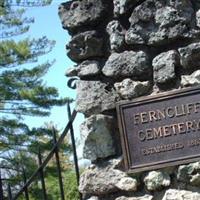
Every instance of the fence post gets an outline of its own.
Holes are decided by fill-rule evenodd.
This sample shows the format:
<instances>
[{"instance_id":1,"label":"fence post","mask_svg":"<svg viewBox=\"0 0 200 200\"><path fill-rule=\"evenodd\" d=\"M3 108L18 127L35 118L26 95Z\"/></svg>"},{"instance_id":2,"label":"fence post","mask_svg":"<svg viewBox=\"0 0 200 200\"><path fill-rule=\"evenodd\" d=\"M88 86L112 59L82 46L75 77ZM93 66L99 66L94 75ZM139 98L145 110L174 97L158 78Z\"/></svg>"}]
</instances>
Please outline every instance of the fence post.
<instances>
[{"instance_id":1,"label":"fence post","mask_svg":"<svg viewBox=\"0 0 200 200\"><path fill-rule=\"evenodd\" d=\"M60 163L59 154L59 150L57 146L56 146L55 151L55 155L56 161L57 171L59 180L60 192L61 196L61 200L65 200L64 193L63 185L62 176ZM53 129L53 138L54 144L55 146L57 142L56 133L54 126Z\"/></svg>"},{"instance_id":2,"label":"fence post","mask_svg":"<svg viewBox=\"0 0 200 200\"><path fill-rule=\"evenodd\" d=\"M39 172L42 187L43 195L43 199L46 200L47 200L47 197L46 190L44 177L43 168L41 168L40 173ZM41 152L39 147L38 158L39 168L42 164L42 157Z\"/></svg>"},{"instance_id":3,"label":"fence post","mask_svg":"<svg viewBox=\"0 0 200 200\"><path fill-rule=\"evenodd\" d=\"M12 194L10 184L8 184L8 200L12 200Z\"/></svg>"},{"instance_id":4,"label":"fence post","mask_svg":"<svg viewBox=\"0 0 200 200\"><path fill-rule=\"evenodd\" d=\"M3 185L1 175L1 169L0 171L0 200L3 200Z\"/></svg>"},{"instance_id":5,"label":"fence post","mask_svg":"<svg viewBox=\"0 0 200 200\"><path fill-rule=\"evenodd\" d=\"M27 180L25 171L24 166L22 169L23 173L23 177L24 185L26 185ZM28 200L29 200L28 188L26 186L24 190L25 195L25 199Z\"/></svg>"},{"instance_id":6,"label":"fence post","mask_svg":"<svg viewBox=\"0 0 200 200\"><path fill-rule=\"evenodd\" d=\"M78 187L79 185L80 174L79 172L78 159L76 149L75 139L74 134L73 123L70 123L70 131L72 146L73 151L73 155L75 167L77 182ZM70 102L67 103L68 121L69 120L71 119L71 113ZM82 195L83 194L79 193L80 197L80 200L82 200Z\"/></svg>"}]
</instances>

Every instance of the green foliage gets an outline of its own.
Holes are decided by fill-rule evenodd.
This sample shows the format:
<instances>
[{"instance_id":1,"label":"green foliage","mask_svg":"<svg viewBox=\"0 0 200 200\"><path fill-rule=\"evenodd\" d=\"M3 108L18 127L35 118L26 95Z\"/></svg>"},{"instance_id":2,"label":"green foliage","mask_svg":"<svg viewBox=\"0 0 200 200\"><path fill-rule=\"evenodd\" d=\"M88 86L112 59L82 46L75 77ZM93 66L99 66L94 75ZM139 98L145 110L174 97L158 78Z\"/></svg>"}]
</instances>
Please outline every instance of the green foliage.
<instances>
[{"instance_id":1,"label":"green foliage","mask_svg":"<svg viewBox=\"0 0 200 200\"><path fill-rule=\"evenodd\" d=\"M68 169L62 173L65 197L66 200L78 200L79 198L78 186L77 185L75 172L72 170ZM48 175L45 180L46 180L46 186L48 198L48 200L61 200L60 194L60 190L59 186L58 179L56 176ZM36 200L40 199L42 195L41 193L41 189L38 189L38 187L34 187L36 188L32 188L31 196L31 200Z\"/></svg>"},{"instance_id":2,"label":"green foliage","mask_svg":"<svg viewBox=\"0 0 200 200\"><path fill-rule=\"evenodd\" d=\"M43 76L48 72L49 68L53 66L54 62L48 60L44 63L39 63L38 58L50 52L55 45L55 41L50 40L46 37L36 38L28 38L23 34L27 32L34 21L33 18L23 17L26 11L26 7L37 6L45 6L50 4L52 0L39 0L35 1L31 0L27 1L23 0L0 0L0 22L1 20L0 41L0 165L6 175L10 180L12 191L14 194L23 184L23 178L22 173L24 169L29 178L37 167L38 146L39 146L43 156L47 155L53 146L52 135L52 126L46 126L38 128L34 128L30 129L23 121L25 116L48 116L54 106L61 106L72 101L70 98L60 98L56 88L46 85L43 80ZM64 172L63 176L65 176L65 170L70 170L69 154L71 151L71 146L66 142L61 147L60 155L62 162L62 168ZM55 163L53 162L46 168L46 172L47 187L53 188L56 182L57 173L53 173L52 168L55 172ZM39 180L36 180L32 186L31 193L31 199L41 199L41 187L39 187ZM48 199L60 199L54 197L59 194L57 185L54 193ZM20 40L14 38L21 34ZM58 129L56 131L58 136Z\"/></svg>"},{"instance_id":3,"label":"green foliage","mask_svg":"<svg viewBox=\"0 0 200 200\"><path fill-rule=\"evenodd\" d=\"M65 183L64 181L65 195L65 199L74 200L78 200L79 198L79 194L77 185L76 176L75 172L71 170L72 171L66 171L68 172L64 173L64 177Z\"/></svg>"},{"instance_id":4,"label":"green foliage","mask_svg":"<svg viewBox=\"0 0 200 200\"><path fill-rule=\"evenodd\" d=\"M38 1L32 0L0 0L0 9L1 25L1 29L2 31L0 35L0 38L6 38L22 34L28 31L30 27L30 24L34 22L34 19L32 18L25 17L23 16L26 10L24 8L20 8L22 7L44 6L51 4L52 0L36 0ZM13 9L13 5L14 7L18 7L17 9Z\"/></svg>"},{"instance_id":5,"label":"green foliage","mask_svg":"<svg viewBox=\"0 0 200 200\"><path fill-rule=\"evenodd\" d=\"M21 144L21 149L16 148L12 148L12 153L4 159L2 155L1 157L3 160L1 163L1 168L6 168L9 173L10 184L14 195L18 190L19 186L23 187L23 169L26 173L27 178L31 177L36 170L38 166L38 146L40 149L43 159L45 158L53 147L53 135L52 129L49 129L50 127L43 128L28 130L27 136L30 140L28 144L26 140L23 144L23 139L17 142ZM71 147L66 139L59 149L59 154L61 166L64 187L66 199L74 200L76 199L78 200L77 196L78 194L76 180L76 176L69 158L71 154ZM60 191L59 187L57 170L56 166L56 162L53 157L44 171L46 187L49 200L60 199ZM41 184L40 180L38 176L31 185L29 189L31 199L34 200L42 199L42 191ZM21 128L27 129L27 127L21 124ZM13 121L13 127L17 127L16 123ZM10 147L8 144L8 148ZM57 136L58 138L58 131ZM23 197L20 198L23 199Z\"/></svg>"},{"instance_id":6,"label":"green foliage","mask_svg":"<svg viewBox=\"0 0 200 200\"><path fill-rule=\"evenodd\" d=\"M16 67L22 64L29 62L37 62L38 60L37 61L38 56L43 55L51 51L55 44L55 41L51 41L46 38L47 37L41 37L43 38L29 40L31 39L25 39L18 42L16 42L13 40L7 40L0 42L0 67L3 68L7 67L11 68L12 67Z\"/></svg>"},{"instance_id":7,"label":"green foliage","mask_svg":"<svg viewBox=\"0 0 200 200\"><path fill-rule=\"evenodd\" d=\"M62 173L65 197L66 200L79 200L79 194L77 185L76 180L76 176L74 171L69 169ZM56 176L49 175L45 177L45 181L46 185L48 200L61 200L60 194L60 190L58 180ZM29 191L29 199L32 200L38 200L42 199L42 191L41 186L39 180L33 184L30 190ZM25 200L25 199L22 195L20 199L19 197L19 200Z\"/></svg>"}]
</instances>

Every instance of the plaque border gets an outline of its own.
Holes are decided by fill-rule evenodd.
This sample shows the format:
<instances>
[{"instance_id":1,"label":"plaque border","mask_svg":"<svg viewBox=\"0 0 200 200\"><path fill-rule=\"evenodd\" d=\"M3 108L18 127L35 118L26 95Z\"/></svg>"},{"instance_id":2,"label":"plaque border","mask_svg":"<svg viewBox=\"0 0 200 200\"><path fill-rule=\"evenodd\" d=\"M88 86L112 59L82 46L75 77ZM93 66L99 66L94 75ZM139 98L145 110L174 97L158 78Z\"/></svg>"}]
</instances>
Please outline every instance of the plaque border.
<instances>
[{"instance_id":1,"label":"plaque border","mask_svg":"<svg viewBox=\"0 0 200 200\"><path fill-rule=\"evenodd\" d=\"M198 94L200 93L200 86L194 86L196 87L191 87L182 89L178 89L171 91L170 91L148 96L135 98L135 99L131 101L125 100L117 102L116 105L117 115L120 134L121 146L122 146L123 158L125 166L125 169L127 173L135 173L139 172L152 170L173 166L190 163L191 162L199 161L200 159L200 151L198 155L190 156L183 156L178 159L165 160L158 162L149 163L135 166L135 167L131 166L130 153L126 129L124 117L123 113L123 109L126 108L134 106L139 105L147 104L153 102L159 102L167 99L171 99L179 97L181 97Z\"/></svg>"}]
</instances>

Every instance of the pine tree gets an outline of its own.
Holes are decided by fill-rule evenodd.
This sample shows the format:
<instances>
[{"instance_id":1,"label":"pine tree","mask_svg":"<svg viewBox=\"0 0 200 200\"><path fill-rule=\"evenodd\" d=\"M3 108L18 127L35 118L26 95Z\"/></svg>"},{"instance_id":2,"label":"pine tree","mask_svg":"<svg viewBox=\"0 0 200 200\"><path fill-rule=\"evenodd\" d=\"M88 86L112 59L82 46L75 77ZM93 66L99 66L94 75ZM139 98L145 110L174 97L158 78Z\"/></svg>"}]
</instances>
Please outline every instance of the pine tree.
<instances>
[{"instance_id":1,"label":"pine tree","mask_svg":"<svg viewBox=\"0 0 200 200\"><path fill-rule=\"evenodd\" d=\"M34 1L30 0L18 0L14 1L8 0L0 0L0 50L0 168L5 168L8 176L9 172L11 177L17 176L16 171L19 158L29 156L29 155L23 153L29 151L29 154L33 154L33 147L38 138L46 134L48 129L37 129L37 128L30 130L27 124L23 123L23 118L26 116L48 116L52 107L55 106L61 106L72 99L66 98L60 98L56 88L47 86L44 84L42 79L54 62L55 61L46 61L46 63L38 63L38 57L46 54L51 51L55 44L55 42L50 40L46 37L35 39L26 38L25 34L29 29L30 25L34 22L33 18L23 17L26 11L26 7L35 6L45 6L50 4L51 0L38 0ZM48 144L44 149L47 148Z\"/></svg>"}]
</instances>

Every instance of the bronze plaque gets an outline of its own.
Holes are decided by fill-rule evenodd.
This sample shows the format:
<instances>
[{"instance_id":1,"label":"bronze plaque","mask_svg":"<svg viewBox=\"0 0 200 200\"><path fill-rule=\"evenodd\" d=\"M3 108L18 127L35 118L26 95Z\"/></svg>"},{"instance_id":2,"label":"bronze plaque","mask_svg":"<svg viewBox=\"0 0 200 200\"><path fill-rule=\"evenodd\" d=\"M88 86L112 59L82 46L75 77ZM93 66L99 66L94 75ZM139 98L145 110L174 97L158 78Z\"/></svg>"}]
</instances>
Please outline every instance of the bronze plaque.
<instances>
[{"instance_id":1,"label":"bronze plaque","mask_svg":"<svg viewBox=\"0 0 200 200\"><path fill-rule=\"evenodd\" d=\"M121 102L117 105L118 117L120 128L123 153L125 160L125 165L128 172L138 172L187 163L200 160L200 87L193 88L178 90L174 92L169 92L136 99L130 102Z\"/></svg>"}]
</instances>

